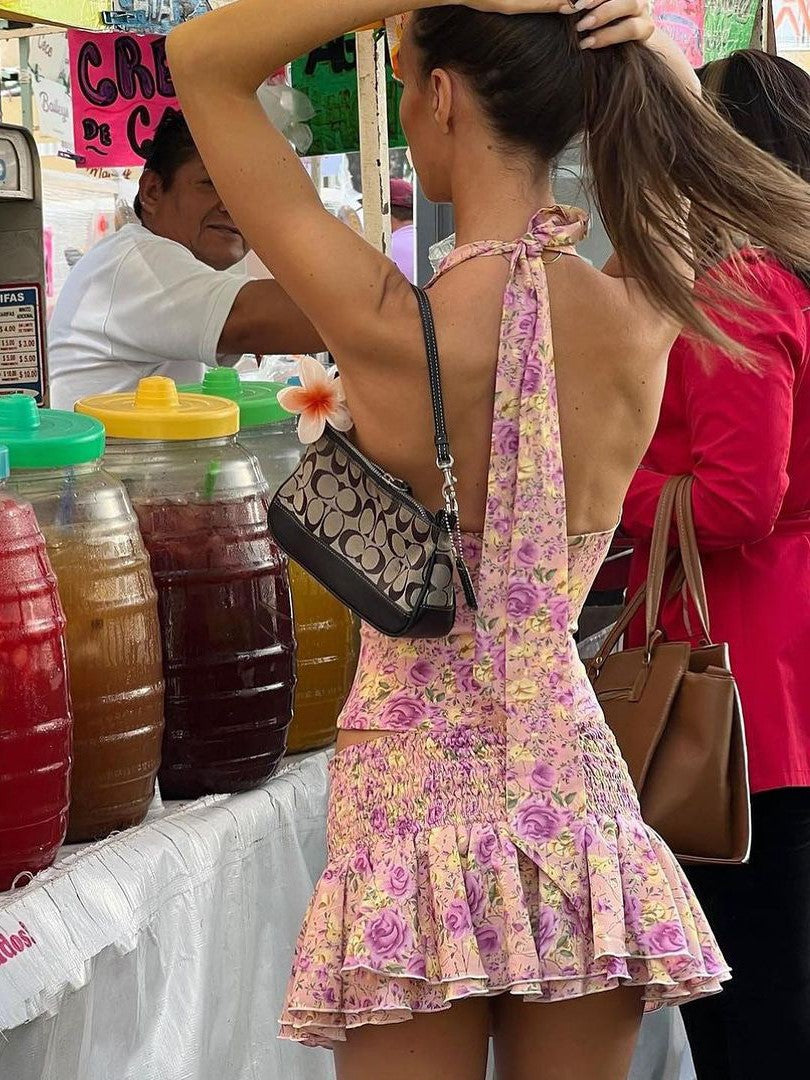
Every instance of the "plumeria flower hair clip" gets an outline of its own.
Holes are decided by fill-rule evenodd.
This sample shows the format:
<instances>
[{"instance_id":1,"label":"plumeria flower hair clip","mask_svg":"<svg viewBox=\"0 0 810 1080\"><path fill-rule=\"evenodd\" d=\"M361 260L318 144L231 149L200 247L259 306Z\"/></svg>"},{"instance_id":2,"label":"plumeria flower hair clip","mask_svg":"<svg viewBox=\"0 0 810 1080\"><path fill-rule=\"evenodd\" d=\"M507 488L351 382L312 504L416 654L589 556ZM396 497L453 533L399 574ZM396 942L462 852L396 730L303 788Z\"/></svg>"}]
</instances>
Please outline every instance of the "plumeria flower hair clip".
<instances>
[{"instance_id":1,"label":"plumeria flower hair clip","mask_svg":"<svg viewBox=\"0 0 810 1080\"><path fill-rule=\"evenodd\" d=\"M298 360L298 369L301 385L286 388L278 392L278 401L285 410L299 416L298 427L298 439L305 444L311 444L319 440L323 434L327 423L334 429L341 432L349 431L353 425L345 400L345 394L336 369L328 372L315 358L304 356Z\"/></svg>"}]
</instances>

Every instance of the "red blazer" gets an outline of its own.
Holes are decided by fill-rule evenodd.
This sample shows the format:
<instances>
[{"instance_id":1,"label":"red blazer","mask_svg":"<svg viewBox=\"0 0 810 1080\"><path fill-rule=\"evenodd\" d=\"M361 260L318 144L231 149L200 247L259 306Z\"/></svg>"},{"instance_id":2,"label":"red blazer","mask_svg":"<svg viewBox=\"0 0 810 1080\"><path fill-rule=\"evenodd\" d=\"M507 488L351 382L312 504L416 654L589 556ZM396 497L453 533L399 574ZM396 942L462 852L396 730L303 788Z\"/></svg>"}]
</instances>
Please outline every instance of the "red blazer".
<instances>
[{"instance_id":1,"label":"red blazer","mask_svg":"<svg viewBox=\"0 0 810 1080\"><path fill-rule=\"evenodd\" d=\"M622 518L625 532L638 540L631 569L631 590L645 577L653 518L662 486L670 475L691 473L694 477L693 509L706 582L713 639L728 642L742 701L748 738L752 791L810 785L810 374L808 370L810 293L799 279L771 259L750 253L747 258L751 287L763 300L763 310L742 311L739 320L753 325L733 332L759 361L759 373L746 372L716 352L707 371L683 337L673 347L658 430L628 493ZM678 595L664 607L662 623L669 638L698 640L697 621ZM629 634L630 644L640 644L645 630L638 620Z\"/></svg>"}]
</instances>

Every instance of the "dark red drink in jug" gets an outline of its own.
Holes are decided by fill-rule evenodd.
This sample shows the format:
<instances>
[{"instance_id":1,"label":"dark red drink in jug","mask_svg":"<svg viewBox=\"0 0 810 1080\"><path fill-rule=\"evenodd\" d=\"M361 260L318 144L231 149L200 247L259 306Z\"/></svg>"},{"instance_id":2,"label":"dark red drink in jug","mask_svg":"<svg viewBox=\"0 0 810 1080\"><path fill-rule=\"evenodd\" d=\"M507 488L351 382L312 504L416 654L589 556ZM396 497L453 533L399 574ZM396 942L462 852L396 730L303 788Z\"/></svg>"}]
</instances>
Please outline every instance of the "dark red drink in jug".
<instances>
[{"instance_id":1,"label":"dark red drink in jug","mask_svg":"<svg viewBox=\"0 0 810 1080\"><path fill-rule=\"evenodd\" d=\"M166 686L166 723L159 781L162 794L169 798L191 798L207 793L237 792L254 787L273 775L285 751L294 687L294 647L289 586L285 561L268 532L266 498L258 493L219 501L134 500L158 592Z\"/></svg>"}]
</instances>

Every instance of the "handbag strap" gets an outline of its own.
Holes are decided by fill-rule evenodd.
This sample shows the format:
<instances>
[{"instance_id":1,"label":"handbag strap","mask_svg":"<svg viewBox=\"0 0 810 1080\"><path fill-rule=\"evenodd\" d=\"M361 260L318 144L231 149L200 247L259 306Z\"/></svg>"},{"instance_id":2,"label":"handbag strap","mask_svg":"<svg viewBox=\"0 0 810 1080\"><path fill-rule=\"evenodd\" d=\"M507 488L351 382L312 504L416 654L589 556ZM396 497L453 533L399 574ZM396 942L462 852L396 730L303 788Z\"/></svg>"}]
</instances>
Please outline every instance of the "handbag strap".
<instances>
[{"instance_id":1,"label":"handbag strap","mask_svg":"<svg viewBox=\"0 0 810 1080\"><path fill-rule=\"evenodd\" d=\"M676 476L669 479L662 490L654 521L647 579L627 602L619 618L611 629L598 653L586 666L591 678L597 677L605 660L614 650L645 602L646 618L646 649L649 658L657 635L663 584L666 574L678 562L678 566L668 593L669 600L686 584L698 615L705 642L712 643L707 599L692 510L691 495L694 481L692 476ZM669 551L669 537L674 516L677 528L679 551Z\"/></svg>"},{"instance_id":2,"label":"handbag strap","mask_svg":"<svg viewBox=\"0 0 810 1080\"><path fill-rule=\"evenodd\" d=\"M425 290L413 284L412 288L417 299L424 338L434 425L434 440L436 448L436 465L443 476L442 492L446 525L451 538L457 570L467 605L472 611L477 611L477 599L473 582L463 554L459 509L456 487L457 479L453 472L455 462L451 451L445 416L438 345L431 305Z\"/></svg>"},{"instance_id":3,"label":"handbag strap","mask_svg":"<svg viewBox=\"0 0 810 1080\"><path fill-rule=\"evenodd\" d=\"M594 680L598 677L605 660L614 650L641 608L645 600L647 589L646 583L643 583L625 606L619 618L614 624L602 644L597 655L589 660L585 665L590 678Z\"/></svg>"},{"instance_id":4,"label":"handbag strap","mask_svg":"<svg viewBox=\"0 0 810 1080\"><path fill-rule=\"evenodd\" d=\"M693 477L689 476L684 479L677 492L675 512L677 524L683 574L700 622L706 645L712 642L706 590L695 529L691 496L693 485Z\"/></svg>"},{"instance_id":5,"label":"handbag strap","mask_svg":"<svg viewBox=\"0 0 810 1080\"><path fill-rule=\"evenodd\" d=\"M658 627L662 589L668 563L669 540L675 510L677 494L685 479L681 476L670 477L664 486L656 509L651 540L646 591L646 643L649 650Z\"/></svg>"}]
</instances>

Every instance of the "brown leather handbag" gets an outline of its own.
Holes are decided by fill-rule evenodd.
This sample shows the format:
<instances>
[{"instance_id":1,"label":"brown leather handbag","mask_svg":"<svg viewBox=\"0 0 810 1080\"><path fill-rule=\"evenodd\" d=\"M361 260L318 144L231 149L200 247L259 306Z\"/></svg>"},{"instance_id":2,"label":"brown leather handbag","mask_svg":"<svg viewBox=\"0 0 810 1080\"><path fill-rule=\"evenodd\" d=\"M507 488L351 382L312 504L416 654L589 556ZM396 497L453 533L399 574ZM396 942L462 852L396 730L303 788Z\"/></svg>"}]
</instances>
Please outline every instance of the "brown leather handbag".
<instances>
[{"instance_id":1,"label":"brown leather handbag","mask_svg":"<svg viewBox=\"0 0 810 1080\"><path fill-rule=\"evenodd\" d=\"M586 664L588 673L607 721L613 731L639 795L643 819L661 835L682 862L733 864L747 861L750 850L750 798L743 720L738 690L730 668L727 644L712 644L706 595L691 509L692 477L674 477L666 484L659 503L654 524L647 582L633 596L596 656ZM674 570L670 597L684 586L693 600L703 637L698 648L681 641L667 641L659 625L659 612L666 569ZM644 604L646 613L646 645L640 648L612 652ZM677 524L680 551L667 555L673 515Z\"/></svg>"}]
</instances>

